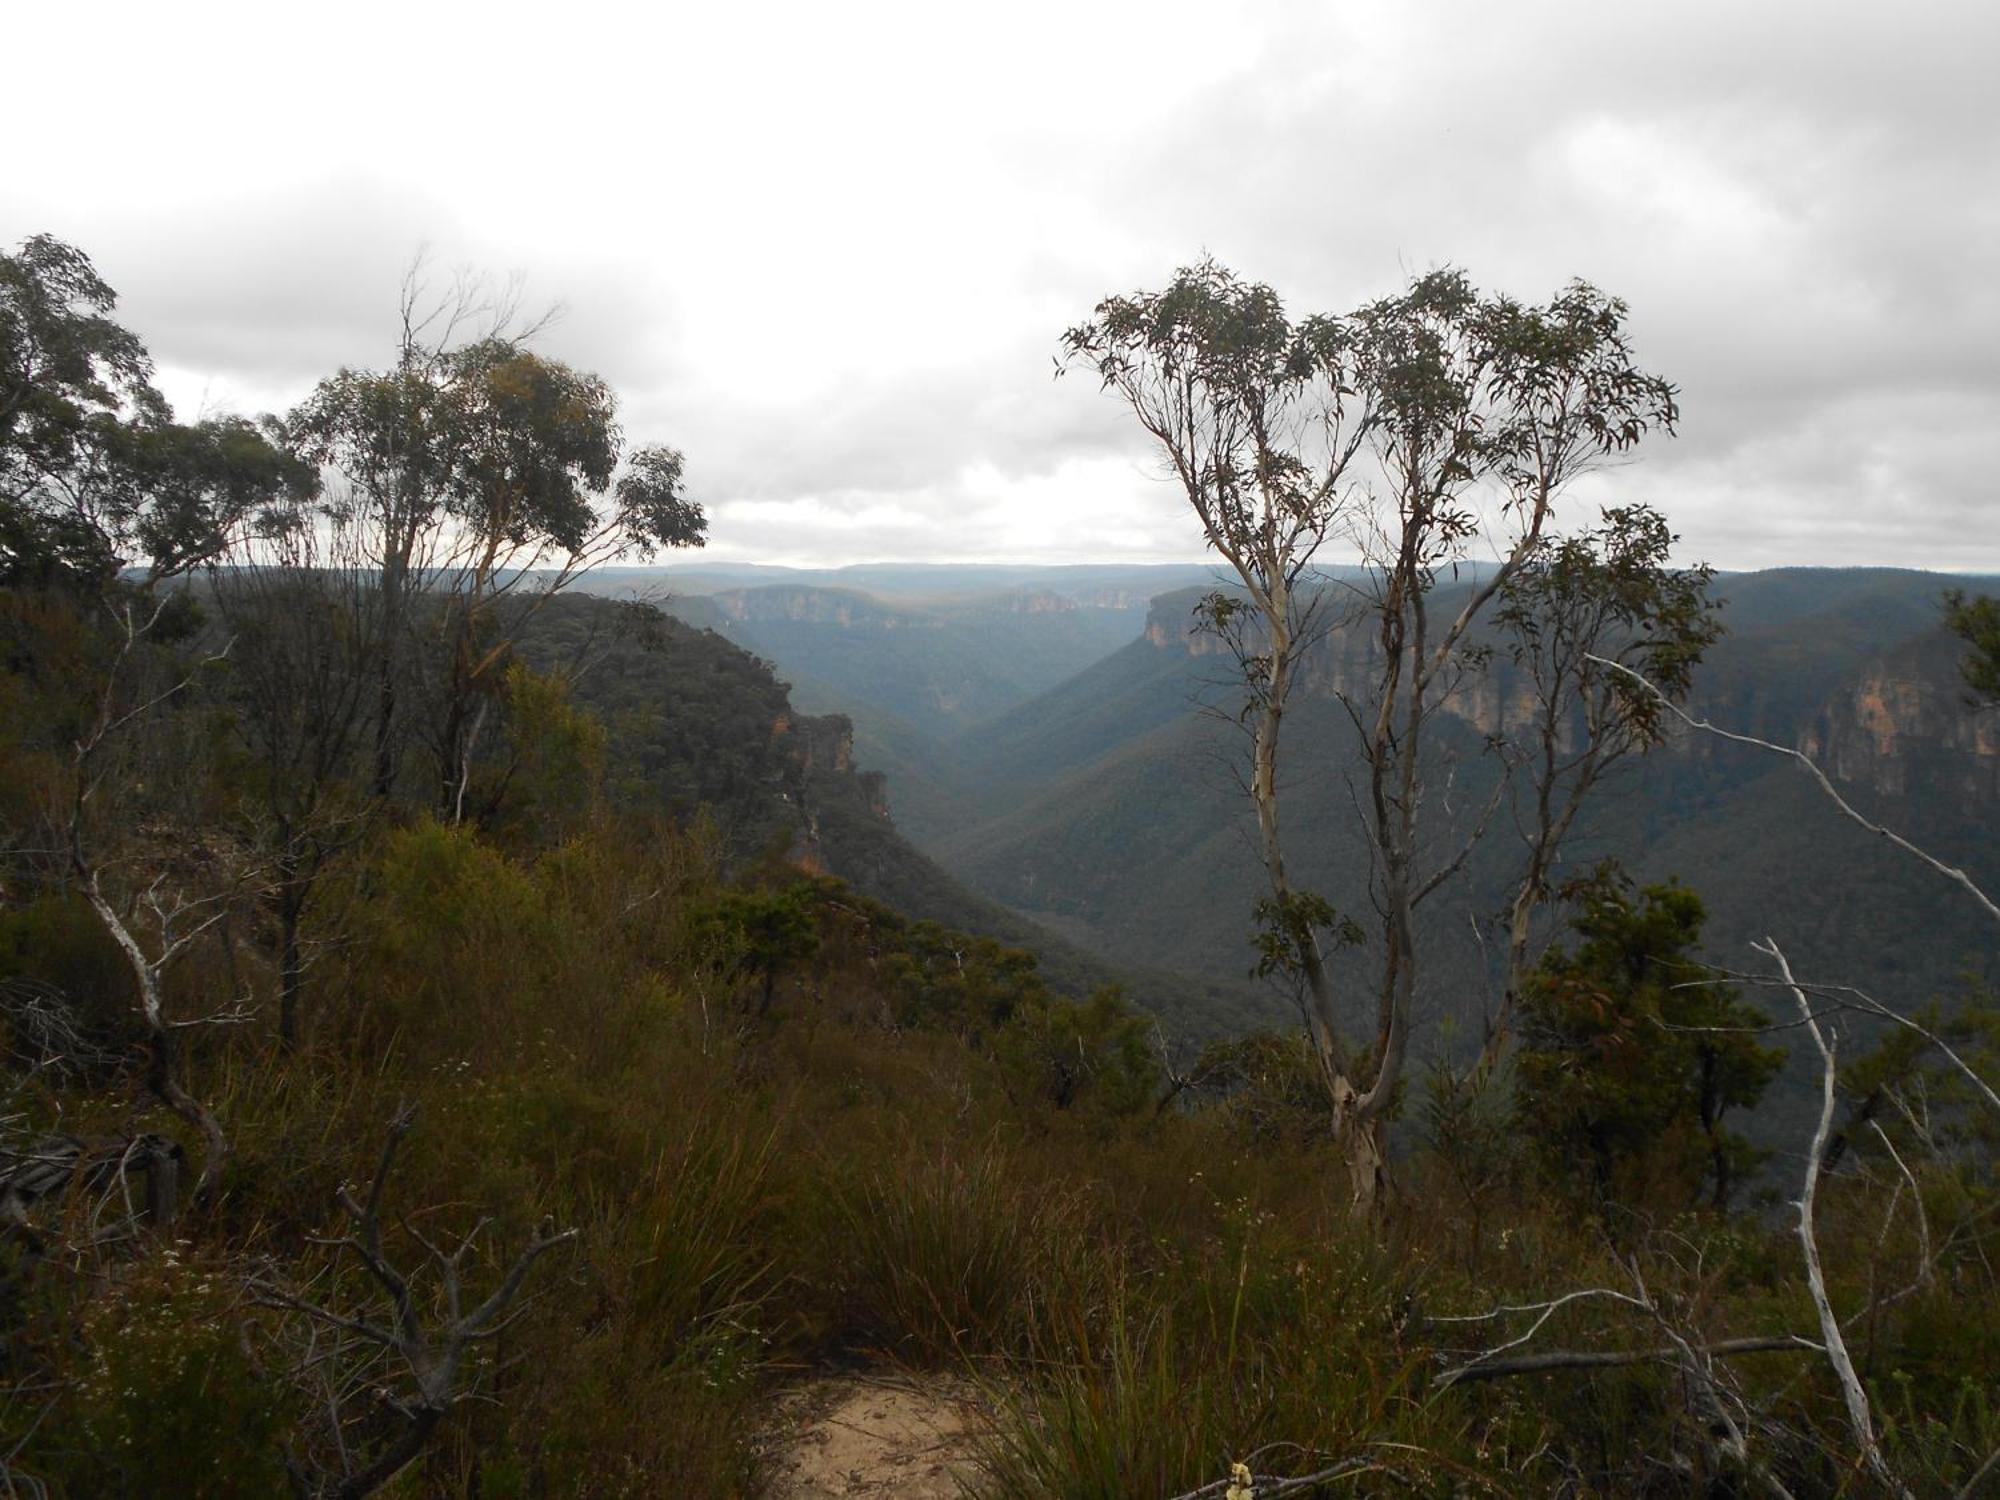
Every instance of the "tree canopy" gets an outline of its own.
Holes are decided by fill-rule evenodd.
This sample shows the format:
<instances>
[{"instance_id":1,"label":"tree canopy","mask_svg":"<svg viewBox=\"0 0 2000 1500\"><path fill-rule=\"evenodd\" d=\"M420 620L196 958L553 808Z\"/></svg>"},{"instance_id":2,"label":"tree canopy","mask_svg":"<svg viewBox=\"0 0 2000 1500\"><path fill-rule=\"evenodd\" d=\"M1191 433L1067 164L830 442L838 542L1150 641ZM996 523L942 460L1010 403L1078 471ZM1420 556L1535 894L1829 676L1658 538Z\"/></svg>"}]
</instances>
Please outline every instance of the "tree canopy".
<instances>
[{"instance_id":1,"label":"tree canopy","mask_svg":"<svg viewBox=\"0 0 2000 1500\"><path fill-rule=\"evenodd\" d=\"M1696 957L1705 911L1696 893L1674 884L1637 890L1616 870L1603 870L1584 884L1571 925L1579 941L1574 949L1547 953L1524 983L1519 1105L1531 1139L1561 1183L1587 1183L1600 1198L1642 1203L1693 1195L1704 1186L1713 1205L1722 1208L1760 1159L1747 1140L1723 1124L1725 1115L1754 1107L1776 1074L1785 1054L1758 1039L1768 1019L1728 984L1715 981Z\"/></svg>"},{"instance_id":2,"label":"tree canopy","mask_svg":"<svg viewBox=\"0 0 2000 1500\"><path fill-rule=\"evenodd\" d=\"M1276 293L1207 260L1179 271L1166 290L1107 298L1062 340L1069 364L1087 366L1133 413L1187 497L1209 546L1232 567L1250 605L1215 594L1202 619L1231 648L1242 671L1251 762L1247 778L1267 880L1267 950L1284 956L1325 1069L1359 1208L1374 1203L1386 1176L1385 1125L1401 1085L1421 956L1414 938L1417 908L1463 866L1491 811L1463 829L1420 814L1435 761L1433 717L1492 653L1474 629L1505 594L1517 615L1579 580L1581 557L1551 549L1557 503L1578 477L1678 420L1674 385L1636 364L1623 302L1577 280L1539 306L1480 291L1461 270L1437 269L1348 314L1289 319ZM1337 626L1370 640L1365 680L1341 691L1365 773L1355 799L1369 834L1377 934L1373 996L1338 996L1320 933L1349 942L1354 924L1293 884L1280 817L1280 743L1289 698L1307 653ZM1652 611L1677 594L1659 585L1664 560L1644 537L1600 564L1653 582ZM1310 576L1323 549L1337 542L1360 556L1364 581L1334 589ZM1476 551L1497 557L1434 619L1430 599L1442 573L1473 560ZM1587 610L1632 616L1637 594L1596 591ZM1546 819L1533 858L1546 865L1562 832ZM1307 747L1323 773L1333 760L1327 746ZM1523 886L1538 895L1544 882L1537 868Z\"/></svg>"},{"instance_id":3,"label":"tree canopy","mask_svg":"<svg viewBox=\"0 0 2000 1500\"><path fill-rule=\"evenodd\" d=\"M312 466L285 451L266 427L242 418L212 418L180 425L152 381L152 361L138 337L111 318L117 297L81 250L41 234L0 259L0 578L13 583L108 582L120 568L142 561L153 579L183 573L221 554L238 522L270 506L304 500L317 490Z\"/></svg>"}]
</instances>

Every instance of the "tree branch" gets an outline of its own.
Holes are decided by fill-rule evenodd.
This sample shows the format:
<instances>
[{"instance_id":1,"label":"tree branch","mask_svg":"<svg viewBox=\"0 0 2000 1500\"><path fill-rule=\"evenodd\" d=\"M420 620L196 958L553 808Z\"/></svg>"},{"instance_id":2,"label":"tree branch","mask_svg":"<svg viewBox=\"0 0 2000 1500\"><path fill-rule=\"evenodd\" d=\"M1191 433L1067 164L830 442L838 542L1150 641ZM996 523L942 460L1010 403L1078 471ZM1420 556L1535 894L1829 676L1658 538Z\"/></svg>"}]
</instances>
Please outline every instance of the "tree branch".
<instances>
[{"instance_id":1,"label":"tree branch","mask_svg":"<svg viewBox=\"0 0 2000 1500\"><path fill-rule=\"evenodd\" d=\"M1947 864L1889 828L1873 822L1848 803L1822 769L1802 751L1721 727L1708 720L1695 718L1680 707L1646 677L1623 663L1592 655L1588 659L1633 679L1690 728L1733 742L1757 748L1792 759L1806 771L1841 812L1865 830L1890 842L1965 889L1996 922L2000 922L2000 909L1963 869Z\"/></svg>"},{"instance_id":2,"label":"tree branch","mask_svg":"<svg viewBox=\"0 0 2000 1500\"><path fill-rule=\"evenodd\" d=\"M1787 959L1773 939L1752 946L1772 957L1808 1024L1806 1028L1822 1057L1822 1102L1817 1126L1808 1152L1799 1206L1799 1232L1809 1291L1820 1322L1826 1357L1841 1388L1851 1428L1860 1444L1864 1463L1886 1489L1912 1500L1911 1492L1893 1475L1880 1454L1867 1395L1854 1366L1838 1320L1832 1308L1821 1263L1814 1222L1816 1192L1831 1131L1837 1072L1834 1046L1814 1018L1805 992L1794 982Z\"/></svg>"}]
</instances>

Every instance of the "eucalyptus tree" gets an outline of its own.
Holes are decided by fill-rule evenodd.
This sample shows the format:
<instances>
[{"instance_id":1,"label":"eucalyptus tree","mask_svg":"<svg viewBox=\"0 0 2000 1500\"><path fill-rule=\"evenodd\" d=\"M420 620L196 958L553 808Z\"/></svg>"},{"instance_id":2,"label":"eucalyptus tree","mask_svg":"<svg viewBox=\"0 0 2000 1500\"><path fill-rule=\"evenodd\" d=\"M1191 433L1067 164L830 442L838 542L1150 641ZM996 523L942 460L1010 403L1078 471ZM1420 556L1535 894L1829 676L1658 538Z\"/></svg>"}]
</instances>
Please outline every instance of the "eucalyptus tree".
<instances>
[{"instance_id":1,"label":"eucalyptus tree","mask_svg":"<svg viewBox=\"0 0 2000 1500\"><path fill-rule=\"evenodd\" d=\"M285 423L297 453L338 477L331 508L336 520L361 535L379 589L390 647L378 662L374 733L376 791L387 796L395 780L398 740L410 707L399 698L399 678L410 669L429 677L424 694L441 811L454 818L463 814L475 752L512 642L529 615L583 572L613 558L702 543L706 516L684 492L682 455L661 445L627 449L617 421L617 399L604 380L533 352L525 343L534 330L512 330L505 305L481 317L475 297L462 288L426 312L419 286L404 289L402 345L393 368L381 371L342 370L323 381ZM476 337L459 337L471 323L481 323Z\"/></svg>"},{"instance_id":2,"label":"eucalyptus tree","mask_svg":"<svg viewBox=\"0 0 2000 1500\"><path fill-rule=\"evenodd\" d=\"M228 1134L183 1078L182 1037L189 1026L239 1017L239 1002L203 999L201 1016L177 1015L172 973L204 935L224 922L257 876L249 861L198 836L209 767L197 688L228 655L229 642L189 655L198 614L172 583L219 554L253 518L305 504L317 485L313 469L275 444L264 426L237 417L178 424L152 381L152 363L141 340L113 318L116 296L83 252L45 234L0 257L0 582L8 586L8 619L23 641L13 670L36 675L45 709L13 729L42 828L8 830L29 878L86 902L129 970L146 1089L204 1138L196 1199L212 1193L229 1154Z\"/></svg>"},{"instance_id":3,"label":"eucalyptus tree","mask_svg":"<svg viewBox=\"0 0 2000 1500\"><path fill-rule=\"evenodd\" d=\"M1314 559L1360 503L1352 472L1374 423L1371 393L1358 388L1351 328L1336 319L1313 319L1294 327L1270 287L1243 281L1210 259L1181 271L1165 291L1109 299L1063 340L1069 362L1087 364L1130 409L1158 447L1200 522L1208 544L1233 570L1244 594L1212 593L1199 609L1203 624L1232 643L1244 670L1251 743L1249 790L1258 821L1261 856L1269 882L1270 942L1306 979L1307 1023L1324 1058L1338 1056L1339 1019L1313 928L1334 914L1292 882L1286 863L1278 781L1281 736L1297 672L1323 621L1327 595L1310 581Z\"/></svg>"},{"instance_id":4,"label":"eucalyptus tree","mask_svg":"<svg viewBox=\"0 0 2000 1500\"><path fill-rule=\"evenodd\" d=\"M107 469L106 453L132 422L165 423L167 404L151 383L152 364L140 339L110 317L117 297L83 252L50 236L39 234L0 258L0 566L8 583L53 582L60 576L108 579L117 567L103 514L113 500L89 479Z\"/></svg>"},{"instance_id":5,"label":"eucalyptus tree","mask_svg":"<svg viewBox=\"0 0 2000 1500\"><path fill-rule=\"evenodd\" d=\"M1634 364L1622 303L1579 281L1540 307L1481 293L1457 270L1434 271L1347 316L1288 320L1275 293L1206 261L1179 273L1166 291L1107 299L1063 340L1069 361L1091 367L1152 437L1216 551L1237 575L1247 604L1222 596L1210 602L1208 624L1237 633L1253 729L1251 789L1267 878L1265 956L1294 970L1327 1085L1358 1213L1371 1211L1387 1182L1386 1125L1404 1074L1417 976L1416 911L1462 868L1498 805L1499 793L1467 830L1440 832L1423 812L1437 716L1490 651L1478 628L1551 537L1557 502L1583 473L1676 421L1674 387ZM1339 690L1355 732L1377 944L1373 994L1338 995L1322 937L1357 937L1357 925L1290 877L1279 815L1278 753L1287 700L1334 592L1313 577L1315 560L1335 540L1359 554L1365 581L1348 589L1341 625L1368 638L1366 680ZM1481 552L1493 559L1441 608L1433 602L1439 582ZM1313 746L1328 775L1332 747Z\"/></svg>"},{"instance_id":6,"label":"eucalyptus tree","mask_svg":"<svg viewBox=\"0 0 2000 1500\"><path fill-rule=\"evenodd\" d=\"M1953 590L1945 594L1945 625L1969 647L1961 661L1961 675L1967 687L1978 701L1989 703L2000 701L2000 601L1990 596L1968 596L1963 591Z\"/></svg>"},{"instance_id":7,"label":"eucalyptus tree","mask_svg":"<svg viewBox=\"0 0 2000 1500\"><path fill-rule=\"evenodd\" d=\"M1648 505L1605 508L1596 526L1540 540L1502 586L1496 620L1507 654L1530 688L1531 713L1507 745L1517 763L1514 824L1524 854L1505 916L1505 953L1501 1005L1487 1018L1478 1075L1488 1076L1506 1048L1528 970L1536 916L1551 900L1563 846L1589 796L1620 763L1662 745L1670 727L1669 705L1686 699L1699 661L1723 631L1707 565L1676 568L1669 558L1676 539L1664 518Z\"/></svg>"},{"instance_id":8,"label":"eucalyptus tree","mask_svg":"<svg viewBox=\"0 0 2000 1500\"><path fill-rule=\"evenodd\" d=\"M279 1040L289 1048L300 1040L305 979L313 946L306 938L306 921L329 865L367 834L378 806L366 777L378 663L386 649L381 591L371 586L351 527L294 511L243 530L221 564L209 569L208 604L233 649L219 690L234 755L227 825L267 863L259 900L276 928Z\"/></svg>"},{"instance_id":9,"label":"eucalyptus tree","mask_svg":"<svg viewBox=\"0 0 2000 1500\"><path fill-rule=\"evenodd\" d=\"M45 234L0 257L0 582L112 588L122 569L139 569L143 585L184 574L222 551L239 520L271 504L303 501L315 486L313 472L276 445L262 424L227 416L181 425L152 381L153 365L142 341L112 317L117 298L83 251Z\"/></svg>"}]
</instances>

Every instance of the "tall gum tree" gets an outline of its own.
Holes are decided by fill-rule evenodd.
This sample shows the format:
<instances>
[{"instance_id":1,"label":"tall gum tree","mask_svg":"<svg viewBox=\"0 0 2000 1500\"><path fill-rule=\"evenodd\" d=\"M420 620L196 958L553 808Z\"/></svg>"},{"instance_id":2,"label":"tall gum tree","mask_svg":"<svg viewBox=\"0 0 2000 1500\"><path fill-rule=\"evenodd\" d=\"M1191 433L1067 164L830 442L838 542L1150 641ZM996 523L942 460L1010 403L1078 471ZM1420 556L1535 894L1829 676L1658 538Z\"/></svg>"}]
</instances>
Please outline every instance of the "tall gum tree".
<instances>
[{"instance_id":1,"label":"tall gum tree","mask_svg":"<svg viewBox=\"0 0 2000 1500\"><path fill-rule=\"evenodd\" d=\"M404 289L401 345L395 367L382 371L342 370L323 381L285 423L296 452L336 476L336 522L361 537L379 584L388 650L381 659L375 713L375 791L388 796L395 779L402 730L413 709L399 685L411 670L431 677L423 693L442 813L453 820L464 814L475 750L511 644L527 617L586 570L618 557L702 544L705 514L684 492L682 455L664 446L625 447L614 394L602 379L537 353L527 346L537 328L512 329L509 303L481 304L477 288L460 287L426 311L415 280Z\"/></svg>"},{"instance_id":2,"label":"tall gum tree","mask_svg":"<svg viewBox=\"0 0 2000 1500\"><path fill-rule=\"evenodd\" d=\"M0 584L101 593L116 591L122 570L143 589L179 577L216 556L246 517L275 504L304 502L315 490L313 471L283 451L263 425L238 417L217 417L180 425L152 382L153 364L140 338L114 320L117 297L84 252L49 235L37 235L0 257Z\"/></svg>"},{"instance_id":3,"label":"tall gum tree","mask_svg":"<svg viewBox=\"0 0 2000 1500\"><path fill-rule=\"evenodd\" d=\"M1434 722L1448 697L1487 652L1474 630L1545 544L1559 499L1580 475L1676 421L1675 388L1633 363L1623 303L1577 281L1541 307L1481 294L1460 271L1437 270L1347 316L1289 321L1275 292L1207 260L1179 272L1165 291L1110 298L1063 338L1068 367L1086 366L1135 414L1244 594L1209 601L1208 624L1239 631L1252 745L1249 784L1268 884L1266 954L1280 953L1298 978L1307 1027L1323 1068L1357 1214L1372 1213L1387 1186L1386 1125L1404 1072L1420 958L1414 934L1417 909L1461 869L1498 803L1440 849L1421 818ZM1351 935L1355 925L1293 880L1286 862L1278 773L1286 706L1304 656L1338 610L1343 626L1369 631L1375 646L1367 682L1342 695L1356 735L1378 941L1374 995L1337 993L1321 934ZM1340 592L1316 575L1315 562L1331 542L1357 551L1365 581ZM1494 557L1442 612L1432 607L1440 574L1480 552Z\"/></svg>"},{"instance_id":4,"label":"tall gum tree","mask_svg":"<svg viewBox=\"0 0 2000 1500\"><path fill-rule=\"evenodd\" d=\"M213 1194L231 1149L221 1122L183 1077L182 1040L187 1028L235 1017L227 1004L199 1016L176 1015L171 975L195 944L224 921L255 874L245 861L160 832L190 826L203 757L195 688L230 651L226 641L204 656L183 649L200 618L173 584L227 548L231 536L264 512L307 504L317 485L312 470L277 446L264 426L236 417L179 425L151 381L152 363L140 339L113 319L117 296L81 250L43 234L0 256L0 581L11 617L30 621L28 662L52 623L81 644L62 683L50 683L58 714L29 731L45 774L36 790L45 829L0 831L36 879L85 900L130 970L146 1089L203 1138L204 1152L193 1195L198 1202Z\"/></svg>"}]
</instances>

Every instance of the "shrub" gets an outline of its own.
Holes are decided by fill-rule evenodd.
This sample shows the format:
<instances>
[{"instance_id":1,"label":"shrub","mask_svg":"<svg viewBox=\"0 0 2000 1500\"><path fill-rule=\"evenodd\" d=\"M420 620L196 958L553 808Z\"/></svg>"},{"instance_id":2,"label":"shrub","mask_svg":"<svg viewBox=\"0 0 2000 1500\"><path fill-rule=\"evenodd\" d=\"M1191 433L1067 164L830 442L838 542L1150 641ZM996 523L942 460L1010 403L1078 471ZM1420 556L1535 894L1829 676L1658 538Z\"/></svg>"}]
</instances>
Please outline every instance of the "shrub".
<instances>
[{"instance_id":1,"label":"shrub","mask_svg":"<svg viewBox=\"0 0 2000 1500\"><path fill-rule=\"evenodd\" d=\"M182 1496L216 1500L264 1500L287 1491L279 1444L290 1418L277 1386L249 1364L240 1339L237 1281L224 1264L182 1259L172 1248L126 1269L113 1295L96 1297L86 1308L78 1330L75 1368L49 1436L51 1469L67 1495L143 1500Z\"/></svg>"}]
</instances>

